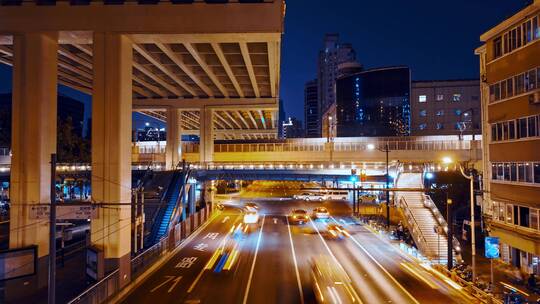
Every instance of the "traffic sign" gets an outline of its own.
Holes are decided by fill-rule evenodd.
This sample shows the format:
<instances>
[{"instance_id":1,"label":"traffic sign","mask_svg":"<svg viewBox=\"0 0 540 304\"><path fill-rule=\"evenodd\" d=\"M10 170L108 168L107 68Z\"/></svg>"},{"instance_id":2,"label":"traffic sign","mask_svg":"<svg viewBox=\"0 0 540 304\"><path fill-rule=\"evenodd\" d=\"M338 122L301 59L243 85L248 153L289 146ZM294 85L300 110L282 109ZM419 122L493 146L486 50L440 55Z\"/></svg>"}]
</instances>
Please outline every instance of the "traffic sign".
<instances>
[{"instance_id":1,"label":"traffic sign","mask_svg":"<svg viewBox=\"0 0 540 304\"><path fill-rule=\"evenodd\" d=\"M75 220L94 219L98 218L97 206L88 204L89 205L57 205L57 220ZM50 216L50 205L35 205L30 207L30 219L48 219Z\"/></svg>"}]
</instances>

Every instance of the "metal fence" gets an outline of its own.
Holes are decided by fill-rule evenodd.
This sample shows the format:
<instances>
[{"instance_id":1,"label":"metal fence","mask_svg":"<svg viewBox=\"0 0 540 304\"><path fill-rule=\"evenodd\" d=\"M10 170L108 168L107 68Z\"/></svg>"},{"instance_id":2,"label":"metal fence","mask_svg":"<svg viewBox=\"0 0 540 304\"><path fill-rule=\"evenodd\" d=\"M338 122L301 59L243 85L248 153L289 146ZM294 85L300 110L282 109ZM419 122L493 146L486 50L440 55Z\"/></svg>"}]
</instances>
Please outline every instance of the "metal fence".
<instances>
[{"instance_id":1,"label":"metal fence","mask_svg":"<svg viewBox=\"0 0 540 304\"><path fill-rule=\"evenodd\" d=\"M131 262L131 279L132 281L139 277L161 258L174 249L209 218L212 212L211 204L191 215L184 221L178 223L157 243L132 259ZM98 304L103 303L115 296L121 289L119 285L120 280L118 270L115 270L104 278L73 299L67 304Z\"/></svg>"}]
</instances>

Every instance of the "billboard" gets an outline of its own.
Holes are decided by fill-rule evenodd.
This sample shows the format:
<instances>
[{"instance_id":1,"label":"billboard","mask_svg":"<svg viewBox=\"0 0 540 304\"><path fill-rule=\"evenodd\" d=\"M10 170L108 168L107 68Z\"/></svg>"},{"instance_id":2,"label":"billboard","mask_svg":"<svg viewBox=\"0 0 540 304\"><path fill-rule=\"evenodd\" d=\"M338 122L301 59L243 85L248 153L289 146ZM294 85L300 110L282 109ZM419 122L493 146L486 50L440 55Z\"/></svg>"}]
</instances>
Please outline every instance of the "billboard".
<instances>
[{"instance_id":1,"label":"billboard","mask_svg":"<svg viewBox=\"0 0 540 304\"><path fill-rule=\"evenodd\" d=\"M0 251L0 281L9 280L36 274L37 266L37 246L27 247Z\"/></svg>"},{"instance_id":2,"label":"billboard","mask_svg":"<svg viewBox=\"0 0 540 304\"><path fill-rule=\"evenodd\" d=\"M499 238L497 237L486 237L485 240L485 257L491 259L495 258L499 258L500 254L499 245Z\"/></svg>"}]
</instances>

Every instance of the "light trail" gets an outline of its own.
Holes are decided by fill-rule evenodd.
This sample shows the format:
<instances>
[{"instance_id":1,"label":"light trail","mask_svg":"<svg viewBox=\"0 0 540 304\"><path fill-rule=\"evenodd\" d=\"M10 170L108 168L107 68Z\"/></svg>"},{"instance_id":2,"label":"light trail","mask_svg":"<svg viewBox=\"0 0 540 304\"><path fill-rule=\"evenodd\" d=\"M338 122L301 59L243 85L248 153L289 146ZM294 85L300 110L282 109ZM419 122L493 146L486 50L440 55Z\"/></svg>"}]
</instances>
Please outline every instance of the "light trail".
<instances>
[{"instance_id":1,"label":"light trail","mask_svg":"<svg viewBox=\"0 0 540 304\"><path fill-rule=\"evenodd\" d=\"M250 272L248 279L248 284L247 282L246 290L244 295L243 304L246 304L247 302L248 297L251 284L254 270L256 262L260 244L262 237L262 233L264 225L265 219L265 215L263 215L263 218L261 228L259 232L258 240L257 241L255 253Z\"/></svg>"},{"instance_id":2,"label":"light trail","mask_svg":"<svg viewBox=\"0 0 540 304\"><path fill-rule=\"evenodd\" d=\"M289 223L287 216L286 219L287 225L291 247L291 248L295 270L297 281L298 287L300 294L300 299L302 304L304 303L304 297L301 282L299 273L297 260L296 257L295 250L293 242L292 235Z\"/></svg>"}]
</instances>

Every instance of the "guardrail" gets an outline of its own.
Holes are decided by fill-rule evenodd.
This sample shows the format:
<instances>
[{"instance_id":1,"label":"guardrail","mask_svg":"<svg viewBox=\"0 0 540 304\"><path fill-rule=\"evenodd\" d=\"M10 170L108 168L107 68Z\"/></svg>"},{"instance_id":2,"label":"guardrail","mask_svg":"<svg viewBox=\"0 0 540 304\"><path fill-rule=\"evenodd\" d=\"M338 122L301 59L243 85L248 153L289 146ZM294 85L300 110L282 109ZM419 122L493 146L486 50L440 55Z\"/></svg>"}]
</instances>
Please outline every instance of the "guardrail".
<instances>
[{"instance_id":1,"label":"guardrail","mask_svg":"<svg viewBox=\"0 0 540 304\"><path fill-rule=\"evenodd\" d=\"M422 195L422 200L425 207L428 208L433 215L436 219L438 224L443 228L444 233L448 236L448 225L438 208L433 201L429 195L423 194ZM453 248L457 253L461 252L460 244L456 237L454 236L453 235L452 244Z\"/></svg>"},{"instance_id":2,"label":"guardrail","mask_svg":"<svg viewBox=\"0 0 540 304\"><path fill-rule=\"evenodd\" d=\"M131 259L131 282L140 276L162 257L176 248L183 241L205 222L210 216L212 212L212 205L207 205L206 207L191 215L184 221L177 223L160 241L137 256ZM98 304L106 302L121 290L119 284L120 280L118 270L115 270L73 299L67 304Z\"/></svg>"},{"instance_id":3,"label":"guardrail","mask_svg":"<svg viewBox=\"0 0 540 304\"><path fill-rule=\"evenodd\" d=\"M423 235L423 234L419 227L420 227L414 216L410 210L407 203L405 197L400 197L399 202L400 206L403 211L409 227L411 234L415 237L415 241L420 248L422 252L427 252L427 241Z\"/></svg>"},{"instance_id":4,"label":"guardrail","mask_svg":"<svg viewBox=\"0 0 540 304\"><path fill-rule=\"evenodd\" d=\"M435 264L431 266L436 270L444 275L449 278L456 283L465 288L466 291L477 299L482 303L495 304L502 304L502 301L491 294L484 291L475 286L473 282L470 282L463 279L453 271L449 271L444 265L439 265Z\"/></svg>"}]
</instances>

